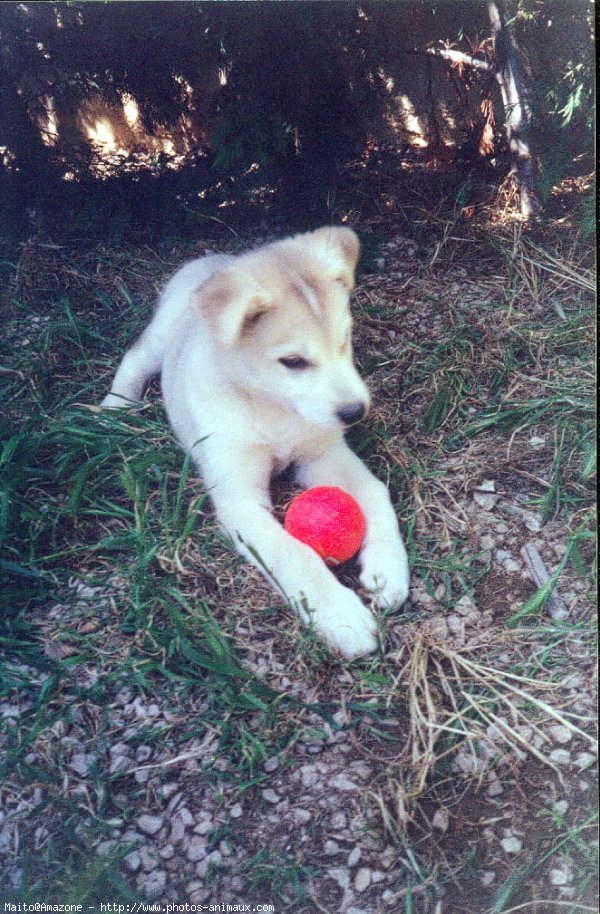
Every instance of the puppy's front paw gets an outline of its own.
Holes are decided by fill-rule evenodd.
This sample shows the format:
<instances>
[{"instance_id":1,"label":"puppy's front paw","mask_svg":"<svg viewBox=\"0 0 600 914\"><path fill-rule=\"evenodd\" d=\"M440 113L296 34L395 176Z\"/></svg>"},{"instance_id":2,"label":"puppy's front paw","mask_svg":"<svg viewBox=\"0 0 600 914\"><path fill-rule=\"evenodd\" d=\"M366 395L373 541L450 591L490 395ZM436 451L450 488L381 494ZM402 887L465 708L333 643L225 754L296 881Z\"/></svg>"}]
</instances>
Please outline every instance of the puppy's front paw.
<instances>
[{"instance_id":1,"label":"puppy's front paw","mask_svg":"<svg viewBox=\"0 0 600 914\"><path fill-rule=\"evenodd\" d=\"M362 571L360 575L360 580L364 587L373 592L377 604L382 607L389 608L398 608L406 601L409 591L410 578L406 554L403 545L400 549L388 550L384 548L374 549L366 548L361 556Z\"/></svg>"},{"instance_id":2,"label":"puppy's front paw","mask_svg":"<svg viewBox=\"0 0 600 914\"><path fill-rule=\"evenodd\" d=\"M371 612L354 593L346 588L341 588L341 592L337 592L334 599L314 611L312 618L316 632L327 644L347 659L354 659L374 652L378 646L376 621Z\"/></svg>"}]
</instances>

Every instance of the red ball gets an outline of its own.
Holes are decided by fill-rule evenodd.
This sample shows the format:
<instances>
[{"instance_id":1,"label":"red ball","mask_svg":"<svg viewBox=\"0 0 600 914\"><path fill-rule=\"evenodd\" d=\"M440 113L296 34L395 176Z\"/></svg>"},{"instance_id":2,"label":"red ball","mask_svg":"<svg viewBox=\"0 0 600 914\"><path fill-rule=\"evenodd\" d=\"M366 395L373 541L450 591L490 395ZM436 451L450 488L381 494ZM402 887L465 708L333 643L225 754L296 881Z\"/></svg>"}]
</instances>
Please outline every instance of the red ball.
<instances>
[{"instance_id":1,"label":"red ball","mask_svg":"<svg viewBox=\"0 0 600 914\"><path fill-rule=\"evenodd\" d=\"M335 565L344 562L354 556L362 544L366 531L366 523L362 510L354 498L340 488L328 486L320 486L306 490L293 499L286 512L284 522L285 529L294 537L314 549L328 565Z\"/></svg>"}]
</instances>

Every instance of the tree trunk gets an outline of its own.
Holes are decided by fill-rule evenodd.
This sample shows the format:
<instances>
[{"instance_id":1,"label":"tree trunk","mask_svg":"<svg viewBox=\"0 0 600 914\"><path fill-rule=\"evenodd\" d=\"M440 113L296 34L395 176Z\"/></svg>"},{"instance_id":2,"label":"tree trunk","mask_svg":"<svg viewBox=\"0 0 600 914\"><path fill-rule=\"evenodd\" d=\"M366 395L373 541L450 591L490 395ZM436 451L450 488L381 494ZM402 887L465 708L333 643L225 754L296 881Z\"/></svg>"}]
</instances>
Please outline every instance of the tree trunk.
<instances>
[{"instance_id":1,"label":"tree trunk","mask_svg":"<svg viewBox=\"0 0 600 914\"><path fill-rule=\"evenodd\" d=\"M530 114L525 99L514 42L506 21L502 0L488 0L487 6L495 52L495 77L499 87L505 112L505 127L519 194L521 214L528 219L540 210L541 206L534 191L533 165L529 140L529 130Z\"/></svg>"}]
</instances>

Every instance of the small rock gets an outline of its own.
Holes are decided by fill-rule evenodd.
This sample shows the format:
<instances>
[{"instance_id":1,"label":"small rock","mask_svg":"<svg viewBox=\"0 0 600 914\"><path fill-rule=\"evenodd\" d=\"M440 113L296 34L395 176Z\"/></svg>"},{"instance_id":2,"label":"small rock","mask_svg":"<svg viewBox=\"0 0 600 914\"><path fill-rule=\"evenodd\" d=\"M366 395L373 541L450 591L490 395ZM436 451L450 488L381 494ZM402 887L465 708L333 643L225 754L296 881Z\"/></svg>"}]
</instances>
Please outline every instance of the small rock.
<instances>
[{"instance_id":1,"label":"small rock","mask_svg":"<svg viewBox=\"0 0 600 914\"><path fill-rule=\"evenodd\" d=\"M347 791L356 790L357 786L355 782L348 778L344 772L340 772L330 780L330 784L335 790Z\"/></svg>"},{"instance_id":2,"label":"small rock","mask_svg":"<svg viewBox=\"0 0 600 914\"><path fill-rule=\"evenodd\" d=\"M324 854L328 856L332 856L337 855L340 851L340 846L336 841L332 840L326 840L323 847Z\"/></svg>"},{"instance_id":3,"label":"small rock","mask_svg":"<svg viewBox=\"0 0 600 914\"><path fill-rule=\"evenodd\" d=\"M265 761L264 765L264 769L266 773L271 773L277 769L279 765L279 760L278 756L273 756Z\"/></svg>"},{"instance_id":4,"label":"small rock","mask_svg":"<svg viewBox=\"0 0 600 914\"><path fill-rule=\"evenodd\" d=\"M136 751L136 760L138 763L142 763L146 762L150 758L152 754L152 748L146 745L139 745Z\"/></svg>"},{"instance_id":5,"label":"small rock","mask_svg":"<svg viewBox=\"0 0 600 914\"><path fill-rule=\"evenodd\" d=\"M328 876L344 891L349 887L350 881L350 875L347 869L340 867L333 867L326 871Z\"/></svg>"},{"instance_id":6,"label":"small rock","mask_svg":"<svg viewBox=\"0 0 600 914\"><path fill-rule=\"evenodd\" d=\"M454 604L454 611L462 616L468 616L473 614L473 612L477 612L476 606L468 595L465 594Z\"/></svg>"},{"instance_id":7,"label":"small rock","mask_svg":"<svg viewBox=\"0 0 600 914\"><path fill-rule=\"evenodd\" d=\"M196 862L204 858L207 854L207 839L198 835L193 835L184 848L187 859L192 862Z\"/></svg>"},{"instance_id":8,"label":"small rock","mask_svg":"<svg viewBox=\"0 0 600 914\"><path fill-rule=\"evenodd\" d=\"M304 765L300 770L301 779L303 787L308 788L312 787L318 782L319 778L316 768L312 765Z\"/></svg>"},{"instance_id":9,"label":"small rock","mask_svg":"<svg viewBox=\"0 0 600 914\"><path fill-rule=\"evenodd\" d=\"M449 826L449 814L447 809L443 808L438 808L434 814L432 820L432 826L443 832L446 832Z\"/></svg>"},{"instance_id":10,"label":"small rock","mask_svg":"<svg viewBox=\"0 0 600 914\"><path fill-rule=\"evenodd\" d=\"M312 815L307 809L297 808L292 811L292 815L294 822L298 825L302 825L306 824L311 821Z\"/></svg>"},{"instance_id":11,"label":"small rock","mask_svg":"<svg viewBox=\"0 0 600 914\"><path fill-rule=\"evenodd\" d=\"M95 849L97 855L101 857L107 857L114 849L117 843L113 840L107 840L99 842Z\"/></svg>"},{"instance_id":12,"label":"small rock","mask_svg":"<svg viewBox=\"0 0 600 914\"><path fill-rule=\"evenodd\" d=\"M396 859L397 853L394 847L390 845L388 845L380 856L378 861L385 869L389 869Z\"/></svg>"},{"instance_id":13,"label":"small rock","mask_svg":"<svg viewBox=\"0 0 600 914\"><path fill-rule=\"evenodd\" d=\"M240 802L236 802L230 810L230 818L236 819L242 817L243 813L243 808Z\"/></svg>"},{"instance_id":14,"label":"small rock","mask_svg":"<svg viewBox=\"0 0 600 914\"><path fill-rule=\"evenodd\" d=\"M130 768L131 762L129 758L125 755L118 755L111 759L109 769L109 773L112 775L123 773Z\"/></svg>"},{"instance_id":15,"label":"small rock","mask_svg":"<svg viewBox=\"0 0 600 914\"><path fill-rule=\"evenodd\" d=\"M138 883L139 888L143 892L147 899L153 899L159 897L165 889L167 878L166 872L162 870L154 870L144 875L139 878Z\"/></svg>"},{"instance_id":16,"label":"small rock","mask_svg":"<svg viewBox=\"0 0 600 914\"><path fill-rule=\"evenodd\" d=\"M94 754L81 753L77 753L72 756L70 763L70 767L79 775L83 777L87 776L91 767L92 767L97 758Z\"/></svg>"},{"instance_id":17,"label":"small rock","mask_svg":"<svg viewBox=\"0 0 600 914\"><path fill-rule=\"evenodd\" d=\"M141 858L140 854L136 849L128 854L124 857L124 861L126 866L129 871L134 873L138 871L141 865Z\"/></svg>"},{"instance_id":18,"label":"small rock","mask_svg":"<svg viewBox=\"0 0 600 914\"><path fill-rule=\"evenodd\" d=\"M368 867L361 867L358 871L354 879L354 889L359 893L365 892L371 883L371 869Z\"/></svg>"},{"instance_id":19,"label":"small rock","mask_svg":"<svg viewBox=\"0 0 600 914\"><path fill-rule=\"evenodd\" d=\"M156 869L158 862L158 853L154 846L145 846L140 849L140 855L141 865L144 871L148 872Z\"/></svg>"},{"instance_id":20,"label":"small rock","mask_svg":"<svg viewBox=\"0 0 600 914\"><path fill-rule=\"evenodd\" d=\"M495 480L485 480L476 487L476 491L483 492L492 492L492 493L496 491L495 486Z\"/></svg>"},{"instance_id":21,"label":"small rock","mask_svg":"<svg viewBox=\"0 0 600 914\"><path fill-rule=\"evenodd\" d=\"M178 816L173 819L171 826L169 841L173 844L177 844L181 842L185 835L185 830L186 826L179 816Z\"/></svg>"},{"instance_id":22,"label":"small rock","mask_svg":"<svg viewBox=\"0 0 600 914\"><path fill-rule=\"evenodd\" d=\"M164 818L162 815L154 816L147 814L142 814L136 821L138 826L143 833L150 835L155 835L161 828L163 824Z\"/></svg>"},{"instance_id":23,"label":"small rock","mask_svg":"<svg viewBox=\"0 0 600 914\"><path fill-rule=\"evenodd\" d=\"M335 831L340 831L344 829L347 825L347 821L345 813L341 811L337 811L331 816L330 823L330 828Z\"/></svg>"},{"instance_id":24,"label":"small rock","mask_svg":"<svg viewBox=\"0 0 600 914\"><path fill-rule=\"evenodd\" d=\"M554 741L563 744L570 742L572 738L573 734L571 729L563 725L557 724L549 727L549 733Z\"/></svg>"},{"instance_id":25,"label":"small rock","mask_svg":"<svg viewBox=\"0 0 600 914\"><path fill-rule=\"evenodd\" d=\"M210 834L214 829L214 825L212 817L209 812L202 812L197 815L196 818L197 823L193 829L194 833L202 836Z\"/></svg>"},{"instance_id":26,"label":"small rock","mask_svg":"<svg viewBox=\"0 0 600 914\"><path fill-rule=\"evenodd\" d=\"M486 790L487 796L492 798L498 796L502 795L504 791L503 787L499 780L496 780L489 785Z\"/></svg>"},{"instance_id":27,"label":"small rock","mask_svg":"<svg viewBox=\"0 0 600 914\"><path fill-rule=\"evenodd\" d=\"M493 883L496 877L496 872L488 870L483 870L480 876L480 880L481 884L485 887L490 887Z\"/></svg>"},{"instance_id":28,"label":"small rock","mask_svg":"<svg viewBox=\"0 0 600 914\"><path fill-rule=\"evenodd\" d=\"M186 827L193 824L195 821L194 817L190 811L187 807L182 807L178 810L176 818L179 818Z\"/></svg>"},{"instance_id":29,"label":"small rock","mask_svg":"<svg viewBox=\"0 0 600 914\"><path fill-rule=\"evenodd\" d=\"M515 854L519 854L522 849L522 841L518 838L512 836L502 839L500 843L503 849L506 853Z\"/></svg>"},{"instance_id":30,"label":"small rock","mask_svg":"<svg viewBox=\"0 0 600 914\"><path fill-rule=\"evenodd\" d=\"M552 763L559 765L571 765L571 754L568 750L564 749L556 749L549 754L549 758Z\"/></svg>"},{"instance_id":31,"label":"small rock","mask_svg":"<svg viewBox=\"0 0 600 914\"><path fill-rule=\"evenodd\" d=\"M596 756L589 752L581 752L575 757L574 764L581 770L587 769L596 763Z\"/></svg>"},{"instance_id":32,"label":"small rock","mask_svg":"<svg viewBox=\"0 0 600 914\"><path fill-rule=\"evenodd\" d=\"M125 756L130 754L131 750L129 745L121 741L119 741L111 746L109 749L109 753L112 758Z\"/></svg>"},{"instance_id":33,"label":"small rock","mask_svg":"<svg viewBox=\"0 0 600 914\"><path fill-rule=\"evenodd\" d=\"M523 516L523 521L525 526L529 531L534 532L540 532L542 525L542 519L539 515L529 512L525 512Z\"/></svg>"},{"instance_id":34,"label":"small rock","mask_svg":"<svg viewBox=\"0 0 600 914\"><path fill-rule=\"evenodd\" d=\"M358 847L354 847L350 853L347 860L347 866L350 868L356 866L361 858L361 849Z\"/></svg>"},{"instance_id":35,"label":"small rock","mask_svg":"<svg viewBox=\"0 0 600 914\"><path fill-rule=\"evenodd\" d=\"M262 796L264 800L271 804L279 804L281 797L271 788L267 788L262 791Z\"/></svg>"},{"instance_id":36,"label":"small rock","mask_svg":"<svg viewBox=\"0 0 600 914\"><path fill-rule=\"evenodd\" d=\"M167 808L167 812L173 813L179 804L183 796L183 794L180 790L171 797L168 803Z\"/></svg>"},{"instance_id":37,"label":"small rock","mask_svg":"<svg viewBox=\"0 0 600 914\"><path fill-rule=\"evenodd\" d=\"M175 782L168 782L160 786L157 791L158 795L167 800L175 793L179 790L179 784Z\"/></svg>"},{"instance_id":38,"label":"small rock","mask_svg":"<svg viewBox=\"0 0 600 914\"><path fill-rule=\"evenodd\" d=\"M447 627L449 632L456 635L462 633L464 624L462 619L458 615L454 614L450 614L446 619Z\"/></svg>"},{"instance_id":39,"label":"small rock","mask_svg":"<svg viewBox=\"0 0 600 914\"><path fill-rule=\"evenodd\" d=\"M573 881L573 873L567 864L562 865L564 866L552 868L549 874L551 884L557 886L564 886Z\"/></svg>"},{"instance_id":40,"label":"small rock","mask_svg":"<svg viewBox=\"0 0 600 914\"><path fill-rule=\"evenodd\" d=\"M487 511L492 511L495 507L499 499L498 495L493 494L486 492L475 491L473 494L473 498L476 504L484 510Z\"/></svg>"}]
</instances>

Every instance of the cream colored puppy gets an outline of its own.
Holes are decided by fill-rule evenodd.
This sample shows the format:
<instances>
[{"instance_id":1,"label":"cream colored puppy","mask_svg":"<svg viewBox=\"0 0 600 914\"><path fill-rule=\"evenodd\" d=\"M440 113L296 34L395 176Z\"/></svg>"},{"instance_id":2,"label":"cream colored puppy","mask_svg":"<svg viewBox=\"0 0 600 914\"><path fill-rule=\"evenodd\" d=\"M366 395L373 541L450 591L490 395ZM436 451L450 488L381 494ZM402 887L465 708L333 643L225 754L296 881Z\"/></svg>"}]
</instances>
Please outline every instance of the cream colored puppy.
<instances>
[{"instance_id":1,"label":"cream colored puppy","mask_svg":"<svg viewBox=\"0 0 600 914\"><path fill-rule=\"evenodd\" d=\"M303 487L335 484L350 493L361 505L368 527L360 554L361 580L382 606L397 607L407 598L409 579L406 554L386 487L374 477L344 442L344 430L365 416L370 395L353 365L349 300L359 253L359 241L351 229L328 227L280 241L236 257L215 254L183 265L166 286L151 324L124 357L103 407L118 407L139 399L149 378L160 371L166 411L183 449L192 454L213 501L218 519L243 555L255 564L305 621L312 623L318 636L348 659L370 653L377 647L377 627L373 615L352 590L342 586L314 551L290 536L272 515L268 486L272 475L293 463L297 482Z\"/></svg>"}]
</instances>

